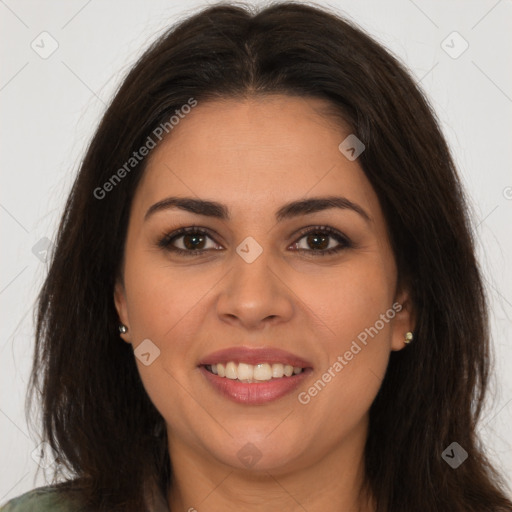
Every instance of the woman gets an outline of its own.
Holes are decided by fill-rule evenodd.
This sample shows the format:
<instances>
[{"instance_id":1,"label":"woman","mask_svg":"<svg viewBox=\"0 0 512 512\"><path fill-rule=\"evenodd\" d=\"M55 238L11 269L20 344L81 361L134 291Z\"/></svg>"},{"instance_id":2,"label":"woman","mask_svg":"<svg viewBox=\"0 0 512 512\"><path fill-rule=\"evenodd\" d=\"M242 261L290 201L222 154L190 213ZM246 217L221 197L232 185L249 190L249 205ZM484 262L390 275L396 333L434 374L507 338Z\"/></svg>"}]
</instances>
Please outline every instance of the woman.
<instances>
[{"instance_id":1,"label":"woman","mask_svg":"<svg viewBox=\"0 0 512 512\"><path fill-rule=\"evenodd\" d=\"M40 294L31 400L40 386L44 417L44 436L57 457L56 478L68 471L66 482L34 490L10 502L1 510L206 510L483 511L512 511L506 488L478 443L476 427L487 387L489 343L486 305L461 186L448 148L429 104L401 64L357 27L325 9L284 2L253 13L249 8L225 5L210 7L180 23L157 41L133 67L109 107L89 147L65 208L48 276Z\"/></svg>"}]
</instances>

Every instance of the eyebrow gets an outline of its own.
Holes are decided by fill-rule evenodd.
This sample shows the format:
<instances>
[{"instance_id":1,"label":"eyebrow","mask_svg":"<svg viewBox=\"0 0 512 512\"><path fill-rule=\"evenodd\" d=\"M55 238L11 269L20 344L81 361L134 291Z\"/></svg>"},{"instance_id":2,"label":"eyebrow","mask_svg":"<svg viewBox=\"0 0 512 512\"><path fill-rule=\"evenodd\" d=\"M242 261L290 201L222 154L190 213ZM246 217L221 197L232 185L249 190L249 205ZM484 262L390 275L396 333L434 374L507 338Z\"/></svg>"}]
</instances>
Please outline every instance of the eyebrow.
<instances>
[{"instance_id":1,"label":"eyebrow","mask_svg":"<svg viewBox=\"0 0 512 512\"><path fill-rule=\"evenodd\" d=\"M277 221L279 222L284 220L325 210L335 208L354 211L368 222L372 221L367 212L359 205L344 197L338 196L325 196L294 201L286 204L279 209L275 215ZM157 212L170 209L179 209L196 214L215 218L226 221L230 219L229 209L226 205L213 201L199 199L188 197L168 197L150 206L145 215L144 221Z\"/></svg>"}]
</instances>

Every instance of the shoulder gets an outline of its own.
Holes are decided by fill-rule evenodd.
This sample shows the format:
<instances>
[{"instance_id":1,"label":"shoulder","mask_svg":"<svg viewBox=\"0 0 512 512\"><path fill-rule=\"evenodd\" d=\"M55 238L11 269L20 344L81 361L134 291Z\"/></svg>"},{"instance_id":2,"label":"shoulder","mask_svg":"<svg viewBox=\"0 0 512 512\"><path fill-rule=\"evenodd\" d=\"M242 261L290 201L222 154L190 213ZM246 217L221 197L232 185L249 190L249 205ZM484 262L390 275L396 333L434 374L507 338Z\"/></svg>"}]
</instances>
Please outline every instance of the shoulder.
<instances>
[{"instance_id":1,"label":"shoulder","mask_svg":"<svg viewBox=\"0 0 512 512\"><path fill-rule=\"evenodd\" d=\"M0 512L77 512L83 509L78 504L78 503L69 493L64 491L59 486L45 486L34 489L12 499L0 507Z\"/></svg>"}]
</instances>

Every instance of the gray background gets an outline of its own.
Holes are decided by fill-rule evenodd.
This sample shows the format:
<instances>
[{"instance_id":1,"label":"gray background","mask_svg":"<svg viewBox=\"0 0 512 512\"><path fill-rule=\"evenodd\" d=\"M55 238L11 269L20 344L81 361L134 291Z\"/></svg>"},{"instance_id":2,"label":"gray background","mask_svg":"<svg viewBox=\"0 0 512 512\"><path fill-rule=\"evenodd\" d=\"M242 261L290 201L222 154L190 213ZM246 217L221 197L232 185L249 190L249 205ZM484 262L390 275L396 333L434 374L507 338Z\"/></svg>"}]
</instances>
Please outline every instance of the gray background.
<instances>
[{"instance_id":1,"label":"gray background","mask_svg":"<svg viewBox=\"0 0 512 512\"><path fill-rule=\"evenodd\" d=\"M0 503L45 482L42 470L36 475L37 466L52 463L31 455L40 442L25 422L24 401L33 347L32 307L46 270L45 250L49 248L66 197L91 134L124 73L147 46L165 28L210 2L98 0L46 1L0 0L0 46L2 69L0 76L1 154L0 224L2 232L0 290L1 321L0 326ZM334 7L356 22L405 62L430 98L455 157L472 204L475 237L490 300L493 341L496 363L495 381L480 430L492 458L512 481L512 338L511 334L512 290L512 244L509 230L512 223L512 136L512 48L510 37L512 10L511 1L433 1L417 0L321 2L317 4Z\"/></svg>"}]
</instances>

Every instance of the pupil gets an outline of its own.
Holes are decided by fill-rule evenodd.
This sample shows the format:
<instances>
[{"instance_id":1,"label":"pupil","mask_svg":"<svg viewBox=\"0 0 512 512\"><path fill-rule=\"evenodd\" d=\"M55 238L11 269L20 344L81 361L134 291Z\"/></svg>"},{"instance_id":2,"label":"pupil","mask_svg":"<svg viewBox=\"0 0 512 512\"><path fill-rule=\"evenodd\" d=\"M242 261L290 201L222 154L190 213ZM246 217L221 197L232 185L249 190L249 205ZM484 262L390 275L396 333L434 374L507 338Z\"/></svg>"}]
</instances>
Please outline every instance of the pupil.
<instances>
[{"instance_id":1,"label":"pupil","mask_svg":"<svg viewBox=\"0 0 512 512\"><path fill-rule=\"evenodd\" d=\"M321 250L325 249L328 245L328 241L326 244L325 242L327 238L325 235L320 234L316 234L314 235L309 235L308 238L308 243L311 242L312 242L316 243L319 239L323 239L323 244L319 247L317 244L317 249L318 247Z\"/></svg>"},{"instance_id":2,"label":"pupil","mask_svg":"<svg viewBox=\"0 0 512 512\"><path fill-rule=\"evenodd\" d=\"M193 235L185 235L184 240L184 245L189 249L193 250L198 249L197 245L194 241L192 244L188 243L188 240L192 238L193 239L200 244L203 238L202 235L198 235L197 234Z\"/></svg>"}]
</instances>

